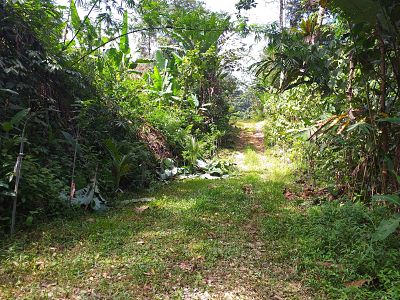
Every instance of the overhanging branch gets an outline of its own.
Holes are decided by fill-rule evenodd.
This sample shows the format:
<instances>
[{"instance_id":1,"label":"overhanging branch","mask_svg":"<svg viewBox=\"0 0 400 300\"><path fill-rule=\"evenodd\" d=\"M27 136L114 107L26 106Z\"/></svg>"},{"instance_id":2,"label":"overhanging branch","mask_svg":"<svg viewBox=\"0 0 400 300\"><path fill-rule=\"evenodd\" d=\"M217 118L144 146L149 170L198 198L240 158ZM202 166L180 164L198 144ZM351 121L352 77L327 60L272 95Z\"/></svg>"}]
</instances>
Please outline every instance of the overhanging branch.
<instances>
[{"instance_id":1,"label":"overhanging branch","mask_svg":"<svg viewBox=\"0 0 400 300\"><path fill-rule=\"evenodd\" d=\"M148 31L162 30L171 29L178 30L193 31L214 32L223 32L227 30L228 30L228 28L216 29L198 29L183 27L165 26L161 26L163 27L154 27L138 28L112 38L98 46L86 53L72 64L74 65L78 63L91 54L110 43L124 36L139 32Z\"/></svg>"}]
</instances>

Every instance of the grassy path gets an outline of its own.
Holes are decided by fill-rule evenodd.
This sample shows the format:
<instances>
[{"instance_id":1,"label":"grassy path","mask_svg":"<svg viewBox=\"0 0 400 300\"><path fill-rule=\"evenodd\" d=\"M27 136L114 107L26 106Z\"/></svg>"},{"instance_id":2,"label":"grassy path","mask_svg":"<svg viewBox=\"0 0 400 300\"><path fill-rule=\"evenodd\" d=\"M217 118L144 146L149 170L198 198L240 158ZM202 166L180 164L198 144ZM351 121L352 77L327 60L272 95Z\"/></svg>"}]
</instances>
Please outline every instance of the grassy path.
<instances>
[{"instance_id":1,"label":"grassy path","mask_svg":"<svg viewBox=\"0 0 400 300\"><path fill-rule=\"evenodd\" d=\"M18 237L16 241L3 250L1 257L0 280L0 297L7 299L27 299L40 298L69 299L252 299L280 299L286 295L302 298L300 285L293 281L282 281L282 276L287 277L286 270L275 270L269 259L270 253L261 236L261 222L282 195L284 180L288 170L279 165L278 161L268 162L268 171L263 156L253 150L241 148L243 152L236 153L239 157L240 174L224 181L192 180L171 183L152 195L156 200L147 206L133 205L102 215L88 216L72 221L59 220ZM251 129L241 137L241 142L251 142ZM268 181L261 179L260 172L268 174ZM259 137L254 148L259 149L262 142Z\"/></svg>"},{"instance_id":2,"label":"grassy path","mask_svg":"<svg viewBox=\"0 0 400 300\"><path fill-rule=\"evenodd\" d=\"M155 197L155 201L144 205L131 205L100 215L83 216L73 220L58 220L35 229L28 233L22 233L12 242L4 242L0 249L0 299L253 299L322 299L325 295L313 287L312 281L318 279L318 289L328 281L328 288L333 289L345 280L360 279L355 267L349 269L345 261L340 261L344 249L350 245L352 252L363 232L359 229L353 230L349 211L334 210L334 217L330 217L329 213L320 214L316 210L314 219L308 218L304 207L286 201L282 192L291 175L290 165L276 158L265 156L262 152L262 136L256 125L242 124L243 130L239 142L247 142L251 147L238 147L239 151L227 154L235 157L239 164L238 174L225 180L214 181L197 179L170 183L149 196ZM362 215L362 208L353 208L352 213ZM335 248L341 249L341 256L335 256ZM352 265L359 263L353 257L349 256ZM370 299L361 297L343 299Z\"/></svg>"}]
</instances>

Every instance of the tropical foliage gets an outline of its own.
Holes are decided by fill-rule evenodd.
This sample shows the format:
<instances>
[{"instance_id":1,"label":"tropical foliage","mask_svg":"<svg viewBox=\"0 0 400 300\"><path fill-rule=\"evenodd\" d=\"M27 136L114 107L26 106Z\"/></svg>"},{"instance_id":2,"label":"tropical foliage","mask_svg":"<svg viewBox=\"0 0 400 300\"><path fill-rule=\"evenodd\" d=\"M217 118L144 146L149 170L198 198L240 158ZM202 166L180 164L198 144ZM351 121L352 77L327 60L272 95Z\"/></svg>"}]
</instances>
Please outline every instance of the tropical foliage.
<instances>
[{"instance_id":1,"label":"tropical foliage","mask_svg":"<svg viewBox=\"0 0 400 300\"><path fill-rule=\"evenodd\" d=\"M350 196L357 195L367 200L374 194L384 194L398 191L399 157L398 133L399 113L399 80L398 67L399 33L398 5L390 1L386 2L371 1L367 4L355 1L321 1L313 12L304 14L304 19L287 28L279 29L275 27L270 28L268 35L269 42L262 60L253 66L260 79L260 86L266 83L270 86L264 96L264 110L277 110L269 116L283 128L275 136L304 132L307 139L317 146L314 158L320 170L327 171L326 178L336 178L336 185L344 185ZM365 13L354 13L358 7ZM280 91L279 98L273 95Z\"/></svg>"},{"instance_id":2,"label":"tropical foliage","mask_svg":"<svg viewBox=\"0 0 400 300\"><path fill-rule=\"evenodd\" d=\"M34 289L53 287L47 280L50 273L71 280L74 285L55 291L62 298L81 293L74 286L93 270L100 270L93 285L107 298L131 296L131 281L135 282L134 292L159 294L190 299L183 284L209 286L218 275L220 281L229 280L222 265L227 265L235 285L243 280L260 295L265 296L267 277L294 289L293 298L303 288L334 299L399 299L400 149L400 3L389 0L279 0L279 20L268 25L250 24L246 15L259 6L255 0L237 0L235 16L209 10L203 2L195 0L2 0L0 6L0 215L1 253L0 286L7 289L6 299L23 292L15 291L28 282L28 297L52 298ZM265 44L259 58L244 74L240 61L245 55L239 40L246 37ZM144 206L123 209L119 206L148 201ZM103 214L94 216L93 210L111 210ZM85 221L93 224L84 228ZM282 299L275 293L271 298Z\"/></svg>"},{"instance_id":3,"label":"tropical foliage","mask_svg":"<svg viewBox=\"0 0 400 300\"><path fill-rule=\"evenodd\" d=\"M68 194L84 187L96 177L102 192L111 195L116 192L143 189L157 179L162 159L171 158L182 164L193 164L195 158L207 159L214 151L229 127L228 104L229 92L224 88L228 69L221 53L221 44L231 23L227 15L210 12L198 2L128 1L120 3L109 1L70 1L67 8L50 1L23 1L7 1L1 5L0 59L1 131L1 189L0 204L1 226L5 231L10 223L14 187L17 179L13 171L21 143L24 147L20 155L21 177L19 193L16 197L17 226L34 212L37 219L60 213L58 195L64 188ZM201 149L193 148L196 144L202 144Z\"/></svg>"}]
</instances>

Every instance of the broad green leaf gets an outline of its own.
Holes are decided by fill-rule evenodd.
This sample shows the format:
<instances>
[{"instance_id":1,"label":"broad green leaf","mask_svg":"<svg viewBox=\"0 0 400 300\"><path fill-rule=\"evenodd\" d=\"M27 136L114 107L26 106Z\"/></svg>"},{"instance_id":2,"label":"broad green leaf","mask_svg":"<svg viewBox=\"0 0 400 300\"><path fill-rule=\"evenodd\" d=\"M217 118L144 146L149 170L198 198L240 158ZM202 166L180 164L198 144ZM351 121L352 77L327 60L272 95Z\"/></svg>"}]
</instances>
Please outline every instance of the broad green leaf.
<instances>
[{"instance_id":1,"label":"broad green leaf","mask_svg":"<svg viewBox=\"0 0 400 300\"><path fill-rule=\"evenodd\" d=\"M10 122L6 122L2 123L2 129L6 132L8 132L12 130L13 126Z\"/></svg>"},{"instance_id":2,"label":"broad green leaf","mask_svg":"<svg viewBox=\"0 0 400 300\"><path fill-rule=\"evenodd\" d=\"M136 62L132 62L129 64L129 68L132 69L133 69L137 68L138 64Z\"/></svg>"},{"instance_id":3,"label":"broad green leaf","mask_svg":"<svg viewBox=\"0 0 400 300\"><path fill-rule=\"evenodd\" d=\"M155 60L145 59L139 59L135 60L136 65L137 64L142 63L147 64L155 62L153 61Z\"/></svg>"},{"instance_id":4,"label":"broad green leaf","mask_svg":"<svg viewBox=\"0 0 400 300\"><path fill-rule=\"evenodd\" d=\"M166 64L166 58L164 56L162 51L158 50L157 52L156 50L155 57L156 61L156 65L159 70L163 70L165 68Z\"/></svg>"},{"instance_id":5,"label":"broad green leaf","mask_svg":"<svg viewBox=\"0 0 400 300\"><path fill-rule=\"evenodd\" d=\"M93 43L98 37L98 32L94 26L91 23L89 18L86 18L84 23L86 32L86 38L88 41L86 42Z\"/></svg>"},{"instance_id":6,"label":"broad green leaf","mask_svg":"<svg viewBox=\"0 0 400 300\"><path fill-rule=\"evenodd\" d=\"M72 135L67 132L63 131L61 131L61 132L65 138L70 144L74 146L75 145L75 141L72 136Z\"/></svg>"},{"instance_id":7,"label":"broad green leaf","mask_svg":"<svg viewBox=\"0 0 400 300\"><path fill-rule=\"evenodd\" d=\"M28 216L25 223L27 223L25 224L29 226L32 225L33 221L33 216Z\"/></svg>"},{"instance_id":8,"label":"broad green leaf","mask_svg":"<svg viewBox=\"0 0 400 300\"><path fill-rule=\"evenodd\" d=\"M369 124L363 121L360 121L355 124L348 126L346 130L348 132L350 132L356 129L361 133L369 134L370 132L374 130L374 128Z\"/></svg>"},{"instance_id":9,"label":"broad green leaf","mask_svg":"<svg viewBox=\"0 0 400 300\"><path fill-rule=\"evenodd\" d=\"M10 89L6 89L0 88L0 91L7 92L15 95L19 95L19 93L14 91Z\"/></svg>"},{"instance_id":10,"label":"broad green leaf","mask_svg":"<svg viewBox=\"0 0 400 300\"><path fill-rule=\"evenodd\" d=\"M3 130L7 132L11 131L14 127L15 126L16 126L26 117L30 110L29 108L20 111L16 114L14 115L10 121L4 122L1 125Z\"/></svg>"},{"instance_id":11,"label":"broad green leaf","mask_svg":"<svg viewBox=\"0 0 400 300\"><path fill-rule=\"evenodd\" d=\"M28 108L20 111L15 115L14 116L10 121L10 122L13 126L17 125L23 120L25 116L27 116L30 110L30 108Z\"/></svg>"},{"instance_id":12,"label":"broad green leaf","mask_svg":"<svg viewBox=\"0 0 400 300\"><path fill-rule=\"evenodd\" d=\"M396 217L390 219L384 220L381 222L376 231L373 235L372 237L372 241L381 241L387 238L388 236L396 231L400 223L400 217Z\"/></svg>"},{"instance_id":13,"label":"broad green leaf","mask_svg":"<svg viewBox=\"0 0 400 300\"><path fill-rule=\"evenodd\" d=\"M132 69L131 70L127 70L128 73L137 74L142 75L143 73L139 71Z\"/></svg>"},{"instance_id":14,"label":"broad green leaf","mask_svg":"<svg viewBox=\"0 0 400 300\"><path fill-rule=\"evenodd\" d=\"M377 120L377 122L385 122L397 124L400 124L400 118L398 117L393 117L391 118L385 118Z\"/></svg>"},{"instance_id":15,"label":"broad green leaf","mask_svg":"<svg viewBox=\"0 0 400 300\"><path fill-rule=\"evenodd\" d=\"M15 192L11 191L3 191L2 190L1 195L12 197L15 197Z\"/></svg>"},{"instance_id":16,"label":"broad green leaf","mask_svg":"<svg viewBox=\"0 0 400 300\"><path fill-rule=\"evenodd\" d=\"M152 76L154 88L158 91L162 91L163 79L156 65L154 68L154 72Z\"/></svg>"},{"instance_id":17,"label":"broad green leaf","mask_svg":"<svg viewBox=\"0 0 400 300\"><path fill-rule=\"evenodd\" d=\"M376 195L372 197L372 200L375 201L379 201L381 200L389 202L393 204L398 205L400 206L400 196L396 195L392 194L394 195Z\"/></svg>"},{"instance_id":18,"label":"broad green leaf","mask_svg":"<svg viewBox=\"0 0 400 300\"><path fill-rule=\"evenodd\" d=\"M73 28L76 32L80 27L81 25L81 21L76 7L75 2L74 0L70 0L70 7L71 23L73 27Z\"/></svg>"},{"instance_id":19,"label":"broad green leaf","mask_svg":"<svg viewBox=\"0 0 400 300\"><path fill-rule=\"evenodd\" d=\"M66 140L73 148L78 147L76 148L79 153L80 151L80 147L78 142L77 144L77 140L72 137L72 135L67 132L63 131L61 131L61 132Z\"/></svg>"},{"instance_id":20,"label":"broad green leaf","mask_svg":"<svg viewBox=\"0 0 400 300\"><path fill-rule=\"evenodd\" d=\"M82 35L82 31L80 29L82 25L74 0L70 0L70 8L71 22L74 32L77 33L79 29L80 31L77 35L77 37L79 41L80 44L84 44L85 41L84 40Z\"/></svg>"},{"instance_id":21,"label":"broad green leaf","mask_svg":"<svg viewBox=\"0 0 400 300\"><path fill-rule=\"evenodd\" d=\"M128 13L126 10L124 11L123 20L121 34L120 43L119 48L120 46L120 51L121 51L125 54L129 54L130 52L128 34Z\"/></svg>"},{"instance_id":22,"label":"broad green leaf","mask_svg":"<svg viewBox=\"0 0 400 300\"><path fill-rule=\"evenodd\" d=\"M110 153L114 161L120 161L122 157L122 154L121 154L115 141L111 139L106 139L108 140L105 140L104 144L107 149Z\"/></svg>"},{"instance_id":23,"label":"broad green leaf","mask_svg":"<svg viewBox=\"0 0 400 300\"><path fill-rule=\"evenodd\" d=\"M377 19L377 14L381 11L379 5L377 1L369 0L332 0L330 3L331 6L341 9L349 18L355 22L364 22L368 23L372 26L375 26Z\"/></svg>"},{"instance_id":24,"label":"broad green leaf","mask_svg":"<svg viewBox=\"0 0 400 300\"><path fill-rule=\"evenodd\" d=\"M106 53L108 58L113 60L115 64L116 67L119 67L121 64L123 57L123 53L115 48L110 48Z\"/></svg>"},{"instance_id":25,"label":"broad green leaf","mask_svg":"<svg viewBox=\"0 0 400 300\"><path fill-rule=\"evenodd\" d=\"M173 52L172 54L174 58L176 63L179 64L181 64L183 59L182 57L177 54L178 53Z\"/></svg>"}]
</instances>

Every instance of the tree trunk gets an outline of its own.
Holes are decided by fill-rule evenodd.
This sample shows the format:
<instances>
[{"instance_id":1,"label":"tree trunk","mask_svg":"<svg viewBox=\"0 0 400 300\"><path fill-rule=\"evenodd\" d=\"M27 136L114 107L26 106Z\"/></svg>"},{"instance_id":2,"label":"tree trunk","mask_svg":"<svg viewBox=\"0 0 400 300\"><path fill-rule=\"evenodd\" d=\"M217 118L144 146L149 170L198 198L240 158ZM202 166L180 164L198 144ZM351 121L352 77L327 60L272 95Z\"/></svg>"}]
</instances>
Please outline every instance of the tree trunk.
<instances>
[{"instance_id":1,"label":"tree trunk","mask_svg":"<svg viewBox=\"0 0 400 300\"><path fill-rule=\"evenodd\" d=\"M349 55L349 76L348 83L347 94L350 106L351 108L351 102L353 98L354 95L353 90L353 83L355 76L355 69L354 54L352 51Z\"/></svg>"},{"instance_id":2,"label":"tree trunk","mask_svg":"<svg viewBox=\"0 0 400 300\"><path fill-rule=\"evenodd\" d=\"M284 1L286 0L279 0L280 7L279 8L279 16L280 30L283 31L284 25ZM279 88L282 89L283 84L285 77L284 73L282 70L280 73L280 81Z\"/></svg>"},{"instance_id":3,"label":"tree trunk","mask_svg":"<svg viewBox=\"0 0 400 300\"><path fill-rule=\"evenodd\" d=\"M318 26L322 26L325 15L325 9L326 11L325 7L324 7L320 5L319 8L318 17L317 22Z\"/></svg>"},{"instance_id":4,"label":"tree trunk","mask_svg":"<svg viewBox=\"0 0 400 300\"><path fill-rule=\"evenodd\" d=\"M386 49L383 36L382 38L380 25L378 23L378 33L380 52L380 90L379 107L379 111L382 116L386 115L386 75L387 71L386 58ZM388 178L389 176L387 163L385 159L385 155L387 155L389 151L388 130L388 126L386 122L380 122L381 136L381 142L380 140L382 162L381 173L381 193L385 194L388 190L387 183L388 185Z\"/></svg>"}]
</instances>

